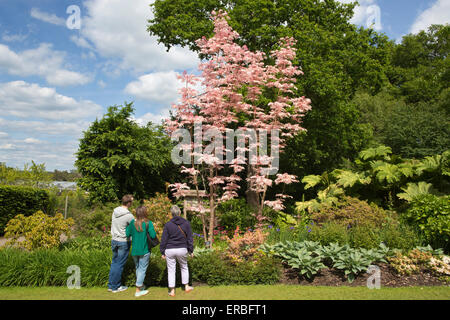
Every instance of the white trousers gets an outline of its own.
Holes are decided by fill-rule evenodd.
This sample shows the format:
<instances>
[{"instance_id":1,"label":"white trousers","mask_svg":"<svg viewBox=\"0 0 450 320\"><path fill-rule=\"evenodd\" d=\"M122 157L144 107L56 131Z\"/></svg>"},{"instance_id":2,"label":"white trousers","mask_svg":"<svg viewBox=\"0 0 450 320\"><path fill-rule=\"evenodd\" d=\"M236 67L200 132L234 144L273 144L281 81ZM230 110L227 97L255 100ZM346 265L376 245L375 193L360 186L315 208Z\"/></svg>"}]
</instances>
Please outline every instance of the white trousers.
<instances>
[{"instance_id":1,"label":"white trousers","mask_svg":"<svg viewBox=\"0 0 450 320\"><path fill-rule=\"evenodd\" d=\"M176 263L178 260L179 266L180 264L181 276L182 284L185 285L189 283L189 272L188 268L187 259L188 252L186 248L176 248L172 249L166 249L165 252L167 266L168 272L168 288L175 288L176 278Z\"/></svg>"}]
</instances>

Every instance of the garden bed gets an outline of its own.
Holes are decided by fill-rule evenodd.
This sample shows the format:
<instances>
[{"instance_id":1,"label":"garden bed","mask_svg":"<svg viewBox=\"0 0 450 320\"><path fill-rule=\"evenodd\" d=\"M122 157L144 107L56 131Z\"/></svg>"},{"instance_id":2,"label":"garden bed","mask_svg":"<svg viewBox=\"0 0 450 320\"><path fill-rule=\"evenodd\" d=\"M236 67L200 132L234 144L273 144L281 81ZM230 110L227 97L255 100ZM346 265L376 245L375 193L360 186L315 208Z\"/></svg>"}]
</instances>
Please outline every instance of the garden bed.
<instances>
[{"instance_id":1,"label":"garden bed","mask_svg":"<svg viewBox=\"0 0 450 320\"><path fill-rule=\"evenodd\" d=\"M330 286L334 287L339 286L350 286L354 287L367 285L367 281L371 274L365 273L359 274L352 283L349 283L345 277L342 271L332 268L321 269L320 271L313 279L309 280L299 275L297 270L284 266L282 274L280 279L280 283L284 284L310 286ZM381 276L381 287L400 287L423 286L438 286L449 285L442 276L437 276L429 272L424 271L418 274L408 275L403 275L397 274L395 270L387 264L383 263L375 263L380 268Z\"/></svg>"}]
</instances>

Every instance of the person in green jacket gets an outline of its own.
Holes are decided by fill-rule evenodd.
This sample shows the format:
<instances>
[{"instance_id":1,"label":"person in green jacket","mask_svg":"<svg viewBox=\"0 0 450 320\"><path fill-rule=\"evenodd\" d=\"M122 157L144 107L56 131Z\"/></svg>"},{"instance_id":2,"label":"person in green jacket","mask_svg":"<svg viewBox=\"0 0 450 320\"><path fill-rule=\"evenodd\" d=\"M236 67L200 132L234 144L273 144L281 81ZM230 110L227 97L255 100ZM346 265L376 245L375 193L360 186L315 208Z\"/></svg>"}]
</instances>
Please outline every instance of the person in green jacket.
<instances>
[{"instance_id":1,"label":"person in green jacket","mask_svg":"<svg viewBox=\"0 0 450 320\"><path fill-rule=\"evenodd\" d=\"M144 286L143 284L149 262L150 254L147 238L147 230L151 238L156 238L156 233L153 224L148 218L147 208L145 206L141 206L136 209L136 219L132 220L126 229L126 236L132 238L131 253L136 266L136 291L135 296L138 297L148 294L148 290L144 290Z\"/></svg>"}]
</instances>

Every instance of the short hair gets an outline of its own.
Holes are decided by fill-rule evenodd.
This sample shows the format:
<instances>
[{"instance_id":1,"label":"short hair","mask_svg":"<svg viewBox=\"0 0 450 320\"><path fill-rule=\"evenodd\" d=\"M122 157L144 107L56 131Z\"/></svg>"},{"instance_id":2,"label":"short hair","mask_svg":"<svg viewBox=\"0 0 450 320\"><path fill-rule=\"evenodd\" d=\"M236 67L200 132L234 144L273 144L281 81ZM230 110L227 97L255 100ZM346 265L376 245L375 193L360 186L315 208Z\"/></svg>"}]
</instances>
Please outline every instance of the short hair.
<instances>
[{"instance_id":1,"label":"short hair","mask_svg":"<svg viewBox=\"0 0 450 320\"><path fill-rule=\"evenodd\" d=\"M180 216L181 212L180 208L176 205L173 205L170 210L173 217L174 216Z\"/></svg>"},{"instance_id":2,"label":"short hair","mask_svg":"<svg viewBox=\"0 0 450 320\"><path fill-rule=\"evenodd\" d=\"M129 194L125 195L122 198L122 205L127 205L133 201L133 195Z\"/></svg>"}]
</instances>

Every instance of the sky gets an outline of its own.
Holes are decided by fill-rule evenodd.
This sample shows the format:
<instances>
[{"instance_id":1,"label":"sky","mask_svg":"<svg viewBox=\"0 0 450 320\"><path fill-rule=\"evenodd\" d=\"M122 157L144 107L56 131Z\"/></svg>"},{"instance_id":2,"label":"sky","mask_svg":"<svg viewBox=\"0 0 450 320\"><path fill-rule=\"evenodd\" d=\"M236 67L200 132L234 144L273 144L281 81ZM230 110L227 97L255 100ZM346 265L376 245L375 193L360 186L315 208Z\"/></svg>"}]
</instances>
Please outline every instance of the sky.
<instances>
[{"instance_id":1,"label":"sky","mask_svg":"<svg viewBox=\"0 0 450 320\"><path fill-rule=\"evenodd\" d=\"M185 48L173 47L169 52L146 32L147 20L153 18L149 4L154 0L0 0L0 161L12 167L22 168L28 162L45 163L47 170L74 170L75 154L82 134L96 118L101 118L110 105L121 105L125 102L134 102L136 122L144 126L147 122L160 123L167 115L171 105L177 101L179 84L175 76L183 71L196 72L199 61L196 55ZM399 42L404 35L426 29L432 24L450 23L450 0L360 0L351 22L366 27L371 27ZM352 0L338 0L345 4Z\"/></svg>"}]
</instances>

